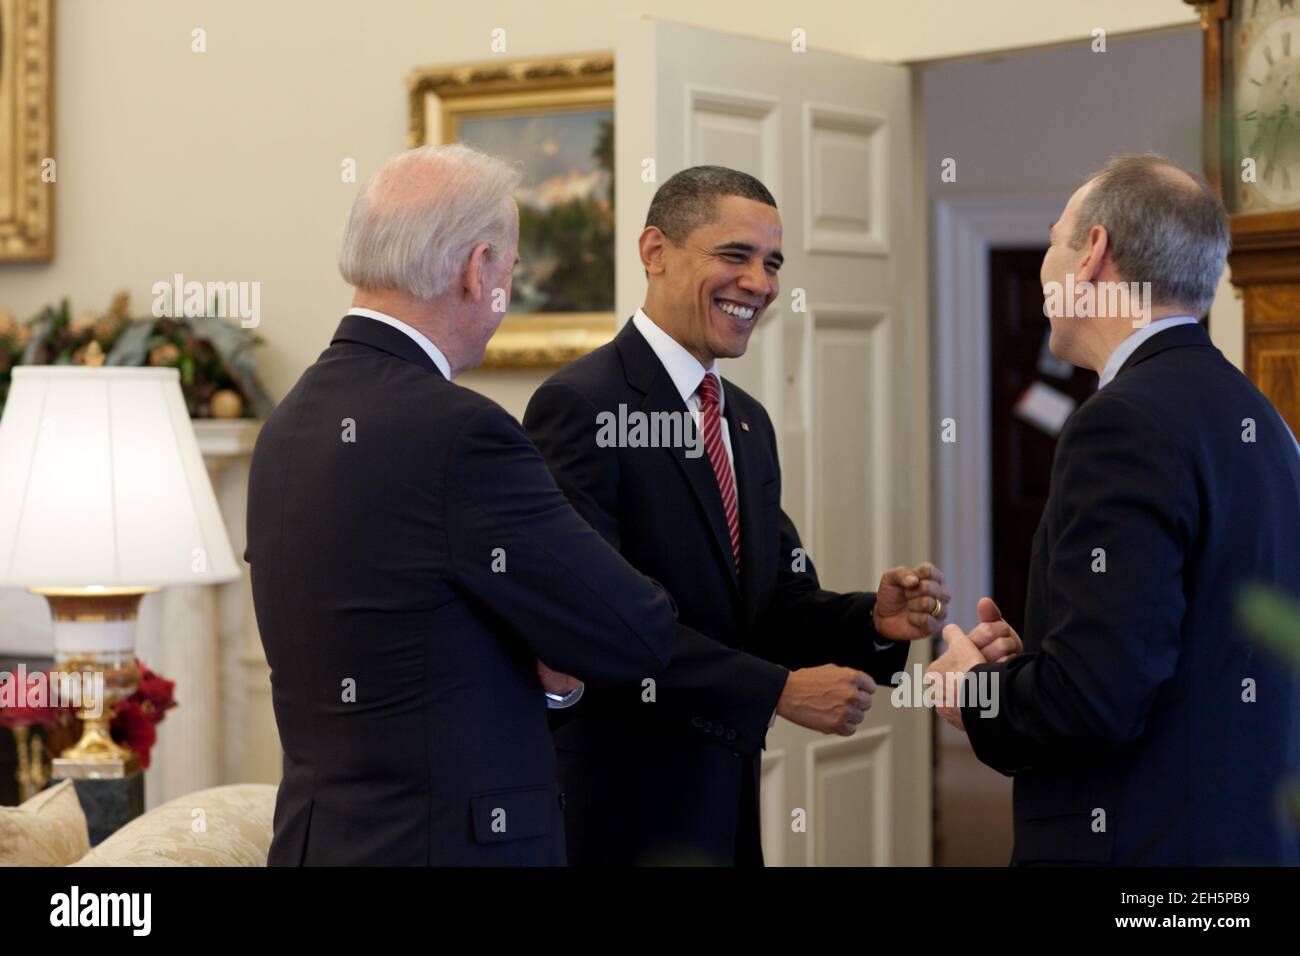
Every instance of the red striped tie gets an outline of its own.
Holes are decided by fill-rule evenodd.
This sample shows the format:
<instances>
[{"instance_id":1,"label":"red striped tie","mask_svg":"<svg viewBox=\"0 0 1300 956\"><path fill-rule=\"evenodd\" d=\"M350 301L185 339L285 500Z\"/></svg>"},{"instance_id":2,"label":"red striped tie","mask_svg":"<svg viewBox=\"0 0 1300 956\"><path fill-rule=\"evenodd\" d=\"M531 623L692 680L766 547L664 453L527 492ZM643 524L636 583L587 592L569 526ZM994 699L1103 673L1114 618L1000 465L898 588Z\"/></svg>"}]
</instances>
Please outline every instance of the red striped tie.
<instances>
[{"instance_id":1,"label":"red striped tie","mask_svg":"<svg viewBox=\"0 0 1300 956\"><path fill-rule=\"evenodd\" d=\"M722 436L719 403L720 386L714 374L707 372L697 389L700 406L701 425L705 446L717 480L726 517L735 564L738 572L740 568L740 552L737 496L733 474Z\"/></svg>"}]
</instances>

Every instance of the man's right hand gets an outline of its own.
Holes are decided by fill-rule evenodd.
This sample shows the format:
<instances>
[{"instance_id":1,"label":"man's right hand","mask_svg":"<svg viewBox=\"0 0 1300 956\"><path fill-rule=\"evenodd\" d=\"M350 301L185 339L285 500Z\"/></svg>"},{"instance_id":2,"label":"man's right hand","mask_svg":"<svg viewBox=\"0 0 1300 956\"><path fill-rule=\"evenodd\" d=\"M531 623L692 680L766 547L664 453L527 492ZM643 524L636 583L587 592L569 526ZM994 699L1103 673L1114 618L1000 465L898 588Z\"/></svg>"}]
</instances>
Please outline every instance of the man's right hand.
<instances>
[{"instance_id":1,"label":"man's right hand","mask_svg":"<svg viewBox=\"0 0 1300 956\"><path fill-rule=\"evenodd\" d=\"M537 674L545 692L563 697L572 691L582 682L570 675L555 671L538 659L536 663Z\"/></svg>"},{"instance_id":2,"label":"man's right hand","mask_svg":"<svg viewBox=\"0 0 1300 956\"><path fill-rule=\"evenodd\" d=\"M1023 642L1014 629L1003 619L999 608L991 598L985 597L978 602L977 611L980 623L968 636L978 649L982 651L986 661L999 663L1011 660L1023 652Z\"/></svg>"},{"instance_id":3,"label":"man's right hand","mask_svg":"<svg viewBox=\"0 0 1300 956\"><path fill-rule=\"evenodd\" d=\"M871 704L871 695L876 689L876 683L868 674L849 668L829 664L794 671L790 673L777 705L776 713L797 724L826 734L853 735Z\"/></svg>"}]
</instances>

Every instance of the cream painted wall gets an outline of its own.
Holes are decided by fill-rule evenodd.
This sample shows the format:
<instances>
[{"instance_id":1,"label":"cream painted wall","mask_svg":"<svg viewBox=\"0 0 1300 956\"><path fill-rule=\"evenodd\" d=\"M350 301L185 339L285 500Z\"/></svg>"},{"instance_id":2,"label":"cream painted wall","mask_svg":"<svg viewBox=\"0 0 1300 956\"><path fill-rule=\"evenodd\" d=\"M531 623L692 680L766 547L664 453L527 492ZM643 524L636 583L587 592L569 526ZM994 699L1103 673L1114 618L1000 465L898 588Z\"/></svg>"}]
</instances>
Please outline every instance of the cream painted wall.
<instances>
[{"instance_id":1,"label":"cream painted wall","mask_svg":"<svg viewBox=\"0 0 1300 956\"><path fill-rule=\"evenodd\" d=\"M1241 298L1230 282L1230 270L1226 269L1219 284L1210 314L1210 328L1212 341L1230 361L1239 368L1244 368L1244 310Z\"/></svg>"},{"instance_id":2,"label":"cream painted wall","mask_svg":"<svg viewBox=\"0 0 1300 956\"><path fill-rule=\"evenodd\" d=\"M930 203L962 196L1069 196L1085 177L1115 153L1155 151L1199 171L1202 153L1201 33L1193 26L1156 35L1115 39L1104 54L1093 53L1086 44L992 56L918 67L921 115L925 134L924 178ZM1242 304L1224 273L1210 316L1211 337L1227 358L1240 367L1244 359ZM957 182L941 183L938 172L945 157L957 160ZM988 104L1001 104L998 136L989 135Z\"/></svg>"},{"instance_id":3,"label":"cream painted wall","mask_svg":"<svg viewBox=\"0 0 1300 956\"><path fill-rule=\"evenodd\" d=\"M875 59L894 59L905 62L951 58L1002 50L1014 50L1050 44L1068 43L1092 36L1094 29L1104 29L1108 37L1199 22L1194 9L1182 0L971 0L866 0L869 19L866 31L853 41L855 53Z\"/></svg>"},{"instance_id":4,"label":"cream painted wall","mask_svg":"<svg viewBox=\"0 0 1300 956\"><path fill-rule=\"evenodd\" d=\"M1198 22L1194 9L1182 0L930 0L814 0L796 5L783 0L753 0L742 5L694 0L657 0L653 2L607 2L601 5L611 9L644 10L659 18L688 23L728 32L787 41L796 26L806 31L809 45L886 62L909 63L1073 41L1091 36L1094 29L1103 28L1110 36ZM561 10L570 4L555 4Z\"/></svg>"},{"instance_id":5,"label":"cream painted wall","mask_svg":"<svg viewBox=\"0 0 1300 956\"><path fill-rule=\"evenodd\" d=\"M345 0L57 0L57 255L50 264L0 264L0 306L24 318L46 303L69 294L76 309L102 309L117 288L130 289L137 312L149 308L151 284L181 271L188 279L261 282L264 379L278 398L324 347L349 298L333 264L341 227L356 187L340 179L341 162L355 158L361 178L406 143L405 74L416 65L490 59L489 30L505 27L510 58L613 48L615 15L638 10L728 31L786 40L795 26L806 30L810 45L879 59L908 61L1086 37L1096 25L1115 33L1189 21L1192 12L1179 0L1006 0L976 4L959 0L823 0L793 7L783 0L754 0L742 6L687 0L615 0L609 2L506 0L473 4L383 0L362 4ZM541 373L476 373L463 379L520 414ZM206 29L207 53L191 53L191 29Z\"/></svg>"},{"instance_id":6,"label":"cream painted wall","mask_svg":"<svg viewBox=\"0 0 1300 956\"><path fill-rule=\"evenodd\" d=\"M338 239L357 186L340 181L341 163L351 157L362 179L406 143L405 75L414 65L489 59L489 30L504 25L511 57L609 48L613 38L612 18L583 15L580 3L478 5L413 2L350 3L339 0L204 3L151 0L60 0L57 28L58 253L50 265L6 266L0 273L0 304L23 316L62 294L71 294L76 307L100 309L119 286L131 290L137 311L148 308L151 283L181 271L187 278L260 281L263 378L278 398L326 345L351 296L335 268ZM191 53L191 29L207 31L207 53Z\"/></svg>"}]
</instances>

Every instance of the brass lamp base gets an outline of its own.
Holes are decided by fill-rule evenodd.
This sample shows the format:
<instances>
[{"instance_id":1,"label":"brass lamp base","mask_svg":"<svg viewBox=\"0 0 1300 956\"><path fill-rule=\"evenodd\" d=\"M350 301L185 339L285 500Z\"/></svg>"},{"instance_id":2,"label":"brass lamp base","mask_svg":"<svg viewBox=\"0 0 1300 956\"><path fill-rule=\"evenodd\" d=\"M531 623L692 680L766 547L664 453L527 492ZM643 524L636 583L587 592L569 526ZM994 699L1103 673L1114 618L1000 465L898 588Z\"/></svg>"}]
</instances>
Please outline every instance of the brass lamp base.
<instances>
[{"instance_id":1,"label":"brass lamp base","mask_svg":"<svg viewBox=\"0 0 1300 956\"><path fill-rule=\"evenodd\" d=\"M61 757L52 759L51 780L123 779L140 770L138 761L134 754L129 754L126 760L114 759L79 760Z\"/></svg>"},{"instance_id":2,"label":"brass lamp base","mask_svg":"<svg viewBox=\"0 0 1300 956\"><path fill-rule=\"evenodd\" d=\"M133 752L112 740L110 732L110 718L105 714L93 716L83 712L80 716L83 722L83 734L76 744L64 750L61 755L53 760L53 777L60 779L121 778L139 769L138 759Z\"/></svg>"},{"instance_id":3,"label":"brass lamp base","mask_svg":"<svg viewBox=\"0 0 1300 956\"><path fill-rule=\"evenodd\" d=\"M103 681L98 701L86 701L77 714L84 724L81 738L52 761L54 779L121 779L140 769L136 754L111 739L110 725L113 705L134 693L139 678L134 658L134 623L141 597L154 588L32 588L28 589L47 598L55 624L56 666L63 671L93 673Z\"/></svg>"}]
</instances>

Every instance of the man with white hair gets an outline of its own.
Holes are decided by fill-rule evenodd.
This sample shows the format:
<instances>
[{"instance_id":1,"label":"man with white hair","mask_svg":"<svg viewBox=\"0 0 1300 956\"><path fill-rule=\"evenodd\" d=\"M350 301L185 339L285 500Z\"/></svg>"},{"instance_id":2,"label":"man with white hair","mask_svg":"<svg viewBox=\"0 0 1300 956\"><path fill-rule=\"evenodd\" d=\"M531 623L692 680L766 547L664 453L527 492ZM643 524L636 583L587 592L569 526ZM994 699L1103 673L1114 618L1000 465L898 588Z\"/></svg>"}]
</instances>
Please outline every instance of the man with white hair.
<instances>
[{"instance_id":1,"label":"man with white hair","mask_svg":"<svg viewBox=\"0 0 1300 956\"><path fill-rule=\"evenodd\" d=\"M452 376L479 363L508 303L518 240L517 172L499 160L460 145L411 149L384 166L360 191L347 224L339 268L357 291L329 346L268 418L256 446L250 474L247 551L259 628L271 667L273 699L285 759L268 862L274 865L564 864L563 796L557 790L544 687L554 698L578 688L544 664L592 682L640 679L664 668L676 626L671 601L656 583L636 572L572 510L517 422L493 401L452 383Z\"/></svg>"}]
</instances>

